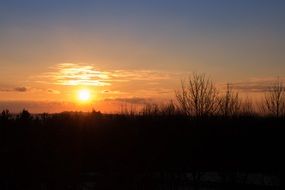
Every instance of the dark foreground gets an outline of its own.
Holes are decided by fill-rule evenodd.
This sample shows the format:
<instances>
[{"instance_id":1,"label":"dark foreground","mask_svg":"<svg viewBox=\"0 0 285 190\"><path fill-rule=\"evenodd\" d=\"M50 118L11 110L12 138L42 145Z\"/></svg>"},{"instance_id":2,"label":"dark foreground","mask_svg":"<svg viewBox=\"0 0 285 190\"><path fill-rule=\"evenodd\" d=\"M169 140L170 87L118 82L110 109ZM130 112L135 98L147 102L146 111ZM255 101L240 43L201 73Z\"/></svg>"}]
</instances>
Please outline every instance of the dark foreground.
<instances>
[{"instance_id":1,"label":"dark foreground","mask_svg":"<svg viewBox=\"0 0 285 190\"><path fill-rule=\"evenodd\" d=\"M79 189L144 189L148 190L157 189L170 189L174 190L195 189L284 189L285 175L285 158L284 154L285 134L285 119L250 117L225 118L219 117L199 119L191 119L180 116L139 116L101 115L100 113L84 114L75 113L71 114L65 113L53 115L41 115L33 118L24 118L1 120L0 127L0 189Z\"/></svg>"}]
</instances>

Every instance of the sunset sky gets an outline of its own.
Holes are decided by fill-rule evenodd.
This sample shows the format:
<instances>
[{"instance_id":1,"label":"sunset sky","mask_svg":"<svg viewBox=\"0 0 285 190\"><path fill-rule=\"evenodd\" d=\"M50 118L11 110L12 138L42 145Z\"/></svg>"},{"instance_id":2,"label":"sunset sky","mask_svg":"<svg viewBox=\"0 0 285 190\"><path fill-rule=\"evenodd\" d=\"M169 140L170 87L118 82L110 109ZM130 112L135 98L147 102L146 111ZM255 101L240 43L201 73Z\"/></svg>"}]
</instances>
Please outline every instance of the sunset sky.
<instances>
[{"instance_id":1,"label":"sunset sky","mask_svg":"<svg viewBox=\"0 0 285 190\"><path fill-rule=\"evenodd\" d=\"M0 0L0 110L6 108L14 112L26 108L33 112L55 112L67 110L80 110L87 111L93 108L111 112L117 110L125 103L137 105L148 102L165 101L174 98L174 91L179 88L180 81L193 72L203 72L209 76L222 88L228 82L232 83L236 90L252 97L258 96L276 77L285 78L285 0L100 0ZM87 95L90 99L84 102ZM83 93L87 90L89 94Z\"/></svg>"}]
</instances>

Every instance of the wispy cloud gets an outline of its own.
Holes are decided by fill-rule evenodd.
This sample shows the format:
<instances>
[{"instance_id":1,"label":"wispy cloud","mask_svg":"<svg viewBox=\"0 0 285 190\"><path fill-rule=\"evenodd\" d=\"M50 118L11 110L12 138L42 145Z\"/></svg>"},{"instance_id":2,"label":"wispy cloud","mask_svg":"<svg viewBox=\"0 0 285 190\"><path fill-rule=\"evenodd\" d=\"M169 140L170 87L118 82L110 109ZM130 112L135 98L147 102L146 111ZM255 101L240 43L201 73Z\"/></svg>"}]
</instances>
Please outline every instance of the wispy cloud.
<instances>
[{"instance_id":1,"label":"wispy cloud","mask_svg":"<svg viewBox=\"0 0 285 190\"><path fill-rule=\"evenodd\" d=\"M271 77L267 77L265 78L252 78L247 81L238 82L234 83L231 84L234 89L244 92L265 92L269 90L272 85L274 85L278 79L278 78ZM285 78L279 78L279 80L284 82L285 80Z\"/></svg>"},{"instance_id":2,"label":"wispy cloud","mask_svg":"<svg viewBox=\"0 0 285 190\"><path fill-rule=\"evenodd\" d=\"M109 76L108 72L105 72L97 70L91 65L85 65L70 63L61 63L51 68L52 71L45 73L37 77L37 82L54 84L68 86L76 86L80 85L89 86L107 86L111 84L108 82Z\"/></svg>"},{"instance_id":3,"label":"wispy cloud","mask_svg":"<svg viewBox=\"0 0 285 190\"><path fill-rule=\"evenodd\" d=\"M32 87L9 87L1 88L0 86L0 92L13 92L26 93L30 92L28 93L43 93L56 94L60 94L60 91L53 89L36 88Z\"/></svg>"},{"instance_id":4,"label":"wispy cloud","mask_svg":"<svg viewBox=\"0 0 285 190\"><path fill-rule=\"evenodd\" d=\"M30 90L26 87L15 87L13 88L4 88L0 89L1 92L26 92Z\"/></svg>"},{"instance_id":5,"label":"wispy cloud","mask_svg":"<svg viewBox=\"0 0 285 190\"><path fill-rule=\"evenodd\" d=\"M109 73L112 79L112 81L123 82L127 82L136 80L137 81L149 81L154 82L156 81L167 80L175 78L179 78L181 75L181 73L169 72L161 71L143 70L115 70Z\"/></svg>"},{"instance_id":6,"label":"wispy cloud","mask_svg":"<svg viewBox=\"0 0 285 190\"><path fill-rule=\"evenodd\" d=\"M113 83L123 83L137 81L143 81L150 84L159 84L160 81L175 79L175 78L179 80L183 74L178 72L152 71L154 70L113 70L103 71L96 69L94 65L88 64L66 63L62 63L50 68L52 70L34 78L36 82L52 84L68 86L77 86L81 85L86 86L109 86Z\"/></svg>"},{"instance_id":7,"label":"wispy cloud","mask_svg":"<svg viewBox=\"0 0 285 190\"><path fill-rule=\"evenodd\" d=\"M13 91L22 92L26 92L28 89L25 87L17 87L13 89L15 90Z\"/></svg>"},{"instance_id":8,"label":"wispy cloud","mask_svg":"<svg viewBox=\"0 0 285 190\"><path fill-rule=\"evenodd\" d=\"M60 91L52 89L48 89L47 92L51 94L60 94Z\"/></svg>"},{"instance_id":9,"label":"wispy cloud","mask_svg":"<svg viewBox=\"0 0 285 190\"><path fill-rule=\"evenodd\" d=\"M152 103L155 101L151 98L145 98L137 97L133 97L131 98L113 98L113 99L111 98L105 99L105 101L110 102L124 103L133 104L143 104Z\"/></svg>"}]
</instances>

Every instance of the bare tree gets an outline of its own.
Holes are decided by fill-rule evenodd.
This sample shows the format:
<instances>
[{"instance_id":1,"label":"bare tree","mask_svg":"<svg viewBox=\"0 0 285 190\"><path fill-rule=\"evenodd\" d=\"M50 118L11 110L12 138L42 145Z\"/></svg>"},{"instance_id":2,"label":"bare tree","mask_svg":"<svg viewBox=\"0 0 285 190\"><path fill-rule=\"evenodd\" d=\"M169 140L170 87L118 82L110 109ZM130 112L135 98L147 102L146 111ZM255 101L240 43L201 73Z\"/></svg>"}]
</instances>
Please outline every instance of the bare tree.
<instances>
[{"instance_id":1,"label":"bare tree","mask_svg":"<svg viewBox=\"0 0 285 190\"><path fill-rule=\"evenodd\" d=\"M264 108L265 112L273 115L277 117L281 116L285 114L285 89L281 80L278 78L275 83L271 86L265 94L264 101L263 110Z\"/></svg>"},{"instance_id":2,"label":"bare tree","mask_svg":"<svg viewBox=\"0 0 285 190\"><path fill-rule=\"evenodd\" d=\"M238 92L234 92L232 89L232 88L228 82L225 95L221 98L220 111L222 115L227 117L230 116L237 115L239 112L241 107L241 103Z\"/></svg>"},{"instance_id":3,"label":"bare tree","mask_svg":"<svg viewBox=\"0 0 285 190\"><path fill-rule=\"evenodd\" d=\"M135 116L138 114L137 111L136 105L135 107L133 104L129 104L125 103L126 104L122 104L120 108L120 114L130 117L134 117Z\"/></svg>"},{"instance_id":4,"label":"bare tree","mask_svg":"<svg viewBox=\"0 0 285 190\"><path fill-rule=\"evenodd\" d=\"M181 89L180 91L176 91L176 98L178 102L178 106L181 112L186 115L191 115L192 111L193 113L193 108L191 102L192 101L190 96L189 93L188 88L186 86L185 81L181 81Z\"/></svg>"},{"instance_id":5,"label":"bare tree","mask_svg":"<svg viewBox=\"0 0 285 190\"><path fill-rule=\"evenodd\" d=\"M179 113L176 106L172 100L171 100L167 103L163 103L159 104L153 103L148 103L146 104L140 109L139 114L143 116L174 116Z\"/></svg>"},{"instance_id":6,"label":"bare tree","mask_svg":"<svg viewBox=\"0 0 285 190\"><path fill-rule=\"evenodd\" d=\"M156 116L160 114L160 110L158 105L156 104L145 104L141 111L140 110L141 114L141 115L146 116Z\"/></svg>"},{"instance_id":7,"label":"bare tree","mask_svg":"<svg viewBox=\"0 0 285 190\"><path fill-rule=\"evenodd\" d=\"M189 78L187 82L183 81L181 83L181 90L176 92L176 96L179 106L181 110L184 114L190 115L198 117L208 116L217 113L220 103L220 99L218 95L218 91L214 84L205 74L201 74L193 73Z\"/></svg>"},{"instance_id":8,"label":"bare tree","mask_svg":"<svg viewBox=\"0 0 285 190\"><path fill-rule=\"evenodd\" d=\"M256 109L255 111L254 105L252 101L249 97L247 97L242 101L241 106L241 107L240 111L243 116L254 116L256 113Z\"/></svg>"},{"instance_id":9,"label":"bare tree","mask_svg":"<svg viewBox=\"0 0 285 190\"><path fill-rule=\"evenodd\" d=\"M176 107L173 101L172 100L168 102L168 103L161 106L160 109L161 114L167 116L172 116L176 114L178 114Z\"/></svg>"}]
</instances>

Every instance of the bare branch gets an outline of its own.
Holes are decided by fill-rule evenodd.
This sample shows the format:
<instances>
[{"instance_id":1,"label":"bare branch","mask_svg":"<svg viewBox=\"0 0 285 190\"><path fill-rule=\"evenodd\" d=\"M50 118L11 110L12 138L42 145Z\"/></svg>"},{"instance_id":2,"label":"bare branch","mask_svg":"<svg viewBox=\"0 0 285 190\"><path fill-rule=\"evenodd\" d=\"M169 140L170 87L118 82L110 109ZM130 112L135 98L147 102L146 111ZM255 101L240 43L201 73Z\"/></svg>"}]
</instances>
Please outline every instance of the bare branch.
<instances>
[{"instance_id":1,"label":"bare branch","mask_svg":"<svg viewBox=\"0 0 285 190\"><path fill-rule=\"evenodd\" d=\"M199 117L208 116L217 113L220 104L220 100L218 96L218 91L215 86L213 82L208 78L207 78L205 74L198 74L194 73L190 76L189 77L188 82L186 85L185 81L181 81L181 90L176 92L176 97L179 104L179 106L181 110L184 114Z\"/></svg>"}]
</instances>

